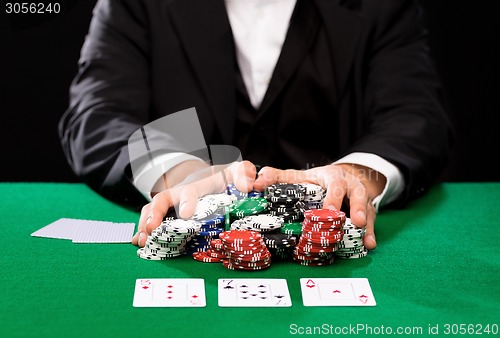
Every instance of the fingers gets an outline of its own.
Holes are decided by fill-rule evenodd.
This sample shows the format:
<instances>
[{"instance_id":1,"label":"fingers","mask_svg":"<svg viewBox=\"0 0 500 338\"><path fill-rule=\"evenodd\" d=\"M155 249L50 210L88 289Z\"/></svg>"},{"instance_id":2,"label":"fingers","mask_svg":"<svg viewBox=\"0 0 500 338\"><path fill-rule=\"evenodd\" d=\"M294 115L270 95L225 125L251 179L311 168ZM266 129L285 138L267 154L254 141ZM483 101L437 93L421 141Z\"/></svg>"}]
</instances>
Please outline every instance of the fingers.
<instances>
[{"instance_id":1,"label":"fingers","mask_svg":"<svg viewBox=\"0 0 500 338\"><path fill-rule=\"evenodd\" d=\"M263 191L273 184L280 183L291 183L289 184L312 182L310 177L313 172L312 170L302 171L304 170L296 170L290 169L286 170L282 170L271 167L263 167L258 174L258 178L255 180L254 187L256 190Z\"/></svg>"},{"instance_id":2,"label":"fingers","mask_svg":"<svg viewBox=\"0 0 500 338\"><path fill-rule=\"evenodd\" d=\"M139 245L140 247L140 243L144 242L142 237L146 236L147 238L147 234L145 229L146 219L149 214L150 204L148 203L142 208L141 213L139 220L138 230L136 234L133 236L132 240L132 244L135 245Z\"/></svg>"},{"instance_id":3,"label":"fingers","mask_svg":"<svg viewBox=\"0 0 500 338\"><path fill-rule=\"evenodd\" d=\"M255 178L256 174L256 168L254 164L248 161L239 162L235 163L229 167L229 173L230 177L229 180L233 182L238 190L244 192L250 192L254 187Z\"/></svg>"},{"instance_id":4,"label":"fingers","mask_svg":"<svg viewBox=\"0 0 500 338\"><path fill-rule=\"evenodd\" d=\"M325 198L323 202L323 207L326 208L334 207L335 209L340 210L345 196L347 192L348 187L345 178L336 175L328 179L326 183L326 194Z\"/></svg>"},{"instance_id":5,"label":"fingers","mask_svg":"<svg viewBox=\"0 0 500 338\"><path fill-rule=\"evenodd\" d=\"M142 247L144 246L148 236L155 229L159 226L170 208L174 205L174 202L169 191L164 191L157 194L153 197L152 202L146 205L142 208L139 220L138 231L134 236L132 240L132 244Z\"/></svg>"},{"instance_id":6,"label":"fingers","mask_svg":"<svg viewBox=\"0 0 500 338\"><path fill-rule=\"evenodd\" d=\"M370 203L369 202L367 209L367 216L366 233L363 240L364 244L364 245L367 249L371 250L375 249L377 245L376 240L374 229L375 222L376 218L376 212L374 206Z\"/></svg>"},{"instance_id":7,"label":"fingers","mask_svg":"<svg viewBox=\"0 0 500 338\"><path fill-rule=\"evenodd\" d=\"M179 200L180 202L178 207L178 211L179 217L186 219L192 217L196 209L198 199L200 194L198 188L198 184L189 184L180 188Z\"/></svg>"},{"instance_id":8,"label":"fingers","mask_svg":"<svg viewBox=\"0 0 500 338\"><path fill-rule=\"evenodd\" d=\"M348 188L346 194L349 199L350 216L353 224L354 224L358 227L365 227L367 224L367 207L370 203L366 189L362 183L356 179L350 174L347 182Z\"/></svg>"}]
</instances>

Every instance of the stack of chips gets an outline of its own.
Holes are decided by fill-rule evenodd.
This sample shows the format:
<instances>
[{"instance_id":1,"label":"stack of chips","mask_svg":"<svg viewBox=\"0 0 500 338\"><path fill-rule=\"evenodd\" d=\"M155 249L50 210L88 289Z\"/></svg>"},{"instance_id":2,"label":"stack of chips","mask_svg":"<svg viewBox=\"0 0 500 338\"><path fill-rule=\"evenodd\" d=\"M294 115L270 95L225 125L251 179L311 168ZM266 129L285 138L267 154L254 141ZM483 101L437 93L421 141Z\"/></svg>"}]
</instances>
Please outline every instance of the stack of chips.
<instances>
[{"instance_id":1,"label":"stack of chips","mask_svg":"<svg viewBox=\"0 0 500 338\"><path fill-rule=\"evenodd\" d=\"M227 259L227 255L225 254L223 245L220 239L215 239L210 242L210 249L204 252L196 252L192 254L193 259L203 262L212 263L217 262L221 262L225 259Z\"/></svg>"},{"instance_id":2,"label":"stack of chips","mask_svg":"<svg viewBox=\"0 0 500 338\"><path fill-rule=\"evenodd\" d=\"M247 230L266 233L272 232L281 228L283 224L283 219L279 217L266 214L261 214L259 215L247 216L240 219L234 221L231 225L231 230Z\"/></svg>"},{"instance_id":3,"label":"stack of chips","mask_svg":"<svg viewBox=\"0 0 500 338\"><path fill-rule=\"evenodd\" d=\"M295 246L298 241L298 236L290 235L279 233L270 234L265 232L263 235L264 242L271 254L273 260L287 260L291 258L293 251Z\"/></svg>"},{"instance_id":4,"label":"stack of chips","mask_svg":"<svg viewBox=\"0 0 500 338\"><path fill-rule=\"evenodd\" d=\"M152 231L151 235L149 235L144 247L138 249L137 254L140 258L151 260L164 260L182 255L186 252L186 245L193 236L200 231L201 225L200 223L193 220L172 219L164 220L159 227Z\"/></svg>"},{"instance_id":5,"label":"stack of chips","mask_svg":"<svg viewBox=\"0 0 500 338\"><path fill-rule=\"evenodd\" d=\"M305 211L304 215L305 219L303 222L302 234L297 245L294 250L293 259L301 265L312 266L329 265L334 262L334 253L338 248L343 236L343 228L346 218L345 214L341 211L330 209L314 209Z\"/></svg>"},{"instance_id":6,"label":"stack of chips","mask_svg":"<svg viewBox=\"0 0 500 338\"><path fill-rule=\"evenodd\" d=\"M368 252L365 248L363 244L363 239L366 232L366 228L358 228L351 223L350 219L347 219L343 227L343 238L341 242L339 242L339 249L335 252L335 256L346 259L351 259L366 257Z\"/></svg>"},{"instance_id":7,"label":"stack of chips","mask_svg":"<svg viewBox=\"0 0 500 338\"><path fill-rule=\"evenodd\" d=\"M274 216L279 216L287 223L301 222L303 219L304 206L303 202L305 195L306 189L304 186L297 184L290 184L278 183L280 184L275 184L268 187L268 194L265 196L268 201L268 213Z\"/></svg>"},{"instance_id":8,"label":"stack of chips","mask_svg":"<svg viewBox=\"0 0 500 338\"><path fill-rule=\"evenodd\" d=\"M232 204L236 199L235 195L219 194L215 194L213 195L207 195L199 198L194 214L192 218L201 224L200 230L186 246L186 253L191 254L195 252L202 252L208 250L210 247L210 241L217 238L220 233L224 230L224 220L225 222L224 208Z\"/></svg>"},{"instance_id":9,"label":"stack of chips","mask_svg":"<svg viewBox=\"0 0 500 338\"><path fill-rule=\"evenodd\" d=\"M313 184L300 184L306 188L304 200L303 202L306 210L315 209L321 209L322 207L323 201L326 196L326 192L321 186Z\"/></svg>"},{"instance_id":10,"label":"stack of chips","mask_svg":"<svg viewBox=\"0 0 500 338\"><path fill-rule=\"evenodd\" d=\"M227 260L223 260L223 266L229 269L236 270L260 270L268 268L271 264L271 255L264 242L260 233L252 231L238 230L230 230L220 234L221 241L224 247L224 251L228 258Z\"/></svg>"}]
</instances>

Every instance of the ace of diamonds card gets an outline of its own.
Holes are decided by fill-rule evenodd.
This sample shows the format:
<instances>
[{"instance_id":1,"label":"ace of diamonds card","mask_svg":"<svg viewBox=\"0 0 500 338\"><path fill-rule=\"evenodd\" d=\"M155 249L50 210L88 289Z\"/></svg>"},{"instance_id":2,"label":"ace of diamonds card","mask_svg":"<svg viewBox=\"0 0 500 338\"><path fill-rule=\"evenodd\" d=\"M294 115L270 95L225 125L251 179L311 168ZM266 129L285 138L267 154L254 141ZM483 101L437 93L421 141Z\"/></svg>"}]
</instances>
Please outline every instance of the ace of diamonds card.
<instances>
[{"instance_id":1,"label":"ace of diamonds card","mask_svg":"<svg viewBox=\"0 0 500 338\"><path fill-rule=\"evenodd\" d=\"M304 306L376 306L374 296L367 278L301 278L300 282Z\"/></svg>"}]
</instances>

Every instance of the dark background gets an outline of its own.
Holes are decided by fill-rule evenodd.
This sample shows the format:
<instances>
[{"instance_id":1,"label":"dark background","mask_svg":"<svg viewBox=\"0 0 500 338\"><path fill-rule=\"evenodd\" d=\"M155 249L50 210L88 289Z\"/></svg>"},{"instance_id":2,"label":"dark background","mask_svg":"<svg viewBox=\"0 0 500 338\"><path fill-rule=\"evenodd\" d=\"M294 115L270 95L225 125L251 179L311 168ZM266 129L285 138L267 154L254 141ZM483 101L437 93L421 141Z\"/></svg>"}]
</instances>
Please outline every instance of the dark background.
<instances>
[{"instance_id":1,"label":"dark background","mask_svg":"<svg viewBox=\"0 0 500 338\"><path fill-rule=\"evenodd\" d=\"M69 84L76 73L79 52L89 25L95 0L61 0L61 14L31 14L5 15L5 1L1 1L0 26L0 181L78 181L68 166L62 153L57 134L57 123L67 106ZM452 155L452 160L441 179L447 181L500 181L500 172L498 164L500 157L500 74L499 70L500 56L498 49L500 40L499 1L495 0L464 1L460 0L420 0L425 11L430 32L429 42L445 87L451 117L457 132L457 139Z\"/></svg>"}]
</instances>

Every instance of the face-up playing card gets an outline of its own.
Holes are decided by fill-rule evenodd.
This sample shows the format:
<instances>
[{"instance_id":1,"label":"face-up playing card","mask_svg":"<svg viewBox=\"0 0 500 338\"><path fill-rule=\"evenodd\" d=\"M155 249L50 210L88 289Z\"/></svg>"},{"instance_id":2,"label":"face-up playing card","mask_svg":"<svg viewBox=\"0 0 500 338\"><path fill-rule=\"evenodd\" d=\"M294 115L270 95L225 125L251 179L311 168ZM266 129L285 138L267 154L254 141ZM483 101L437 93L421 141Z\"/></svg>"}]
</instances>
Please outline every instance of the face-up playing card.
<instances>
[{"instance_id":1,"label":"face-up playing card","mask_svg":"<svg viewBox=\"0 0 500 338\"><path fill-rule=\"evenodd\" d=\"M218 279L218 305L221 307L288 307L292 306L291 300L287 284L286 279Z\"/></svg>"},{"instance_id":2,"label":"face-up playing card","mask_svg":"<svg viewBox=\"0 0 500 338\"><path fill-rule=\"evenodd\" d=\"M301 278L300 282L304 306L375 306L376 304L368 279L364 278Z\"/></svg>"},{"instance_id":3,"label":"face-up playing card","mask_svg":"<svg viewBox=\"0 0 500 338\"><path fill-rule=\"evenodd\" d=\"M133 307L206 307L206 302L204 280L202 279L136 279Z\"/></svg>"}]
</instances>

